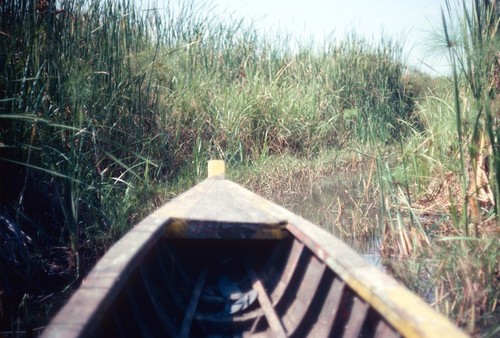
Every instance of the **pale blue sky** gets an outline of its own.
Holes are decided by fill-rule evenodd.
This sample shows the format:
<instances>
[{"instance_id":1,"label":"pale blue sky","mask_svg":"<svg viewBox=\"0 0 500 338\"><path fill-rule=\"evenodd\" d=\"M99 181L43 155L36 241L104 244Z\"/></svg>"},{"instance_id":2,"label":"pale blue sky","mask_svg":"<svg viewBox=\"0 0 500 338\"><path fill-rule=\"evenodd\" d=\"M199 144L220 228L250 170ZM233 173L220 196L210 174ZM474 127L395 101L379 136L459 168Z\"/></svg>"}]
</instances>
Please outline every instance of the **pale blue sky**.
<instances>
[{"instance_id":1,"label":"pale blue sky","mask_svg":"<svg viewBox=\"0 0 500 338\"><path fill-rule=\"evenodd\" d=\"M333 32L337 39L354 30L361 35L378 40L382 31L387 35L397 37L406 36L405 51L408 56L408 63L428 72L432 72L429 68L422 64L422 60L441 72L446 72L446 58L431 57L427 51L432 45L431 31L441 30L441 6L444 6L444 0L250 0L212 0L209 2L215 6L215 11L239 17L250 18L259 29L271 32L277 30L286 31L298 38L308 38L312 35L319 43L326 36Z\"/></svg>"},{"instance_id":2,"label":"pale blue sky","mask_svg":"<svg viewBox=\"0 0 500 338\"><path fill-rule=\"evenodd\" d=\"M353 31L366 38L378 41L382 32L387 36L397 38L406 37L405 53L408 57L408 64L435 75L422 61L434 68L438 73L446 73L448 68L446 59L442 57L430 56L428 51L433 44L432 31L441 31L441 6L445 5L445 0L193 0L195 4L206 4L202 8L210 10L211 14L220 14L222 18L230 18L234 19L245 18L261 31L272 34L277 31L286 32L291 36L292 40L303 40L310 41L312 36L320 46L325 37L332 34L338 39ZM169 3L176 3L190 0L135 0L136 2L155 3L160 8Z\"/></svg>"}]
</instances>

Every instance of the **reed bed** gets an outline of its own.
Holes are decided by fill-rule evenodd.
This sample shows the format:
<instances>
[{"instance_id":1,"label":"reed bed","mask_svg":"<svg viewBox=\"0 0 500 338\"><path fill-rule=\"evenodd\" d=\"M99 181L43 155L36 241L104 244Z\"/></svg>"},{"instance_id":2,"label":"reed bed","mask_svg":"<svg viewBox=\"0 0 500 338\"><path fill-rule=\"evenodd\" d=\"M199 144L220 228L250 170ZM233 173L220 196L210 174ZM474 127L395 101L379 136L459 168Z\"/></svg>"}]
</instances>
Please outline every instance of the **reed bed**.
<instances>
[{"instance_id":1,"label":"reed bed","mask_svg":"<svg viewBox=\"0 0 500 338\"><path fill-rule=\"evenodd\" d=\"M180 140L175 158L185 159L191 157L196 166L203 165L208 157L222 158L231 163L251 163L262 157L289 152L305 156L313 156L326 147L341 148L352 139L366 141L378 139L390 140L405 134L408 127L400 121L411 119L413 96L406 92L401 77L404 69L399 50L388 42L380 46L353 35L344 41L330 43L323 54L317 55L305 49L293 54L249 31L237 34L219 34L199 38L189 46L187 55L179 53L166 61L157 71L162 74L163 69L176 70L170 81L170 86L162 101L168 111L167 124L171 134Z\"/></svg>"},{"instance_id":2,"label":"reed bed","mask_svg":"<svg viewBox=\"0 0 500 338\"><path fill-rule=\"evenodd\" d=\"M1 256L2 325L30 330L36 325L31 310L39 300L34 295L45 294L44 302L50 310L50 293L60 292L80 279L99 255L128 228L129 221L145 211L145 200L151 198L150 185L162 176L168 156L166 146L166 133L159 125L157 109L159 96L146 69L131 57L139 51L150 50L154 61L153 37L155 13L138 16L130 1L62 1L1 1L0 6L0 93L0 172L2 183L1 203L2 229L18 248L17 255L6 253Z\"/></svg>"},{"instance_id":3,"label":"reed bed","mask_svg":"<svg viewBox=\"0 0 500 338\"><path fill-rule=\"evenodd\" d=\"M500 241L498 210L498 179L499 175L498 154L498 122L496 116L498 108L498 30L499 14L497 1L447 1L443 13L443 45L452 66L451 78L436 83L435 88L429 88L426 97L419 105L420 118L425 132L417 133L400 149L401 164L378 172L385 199L384 222L385 226L383 247L388 257L398 257L406 263L400 265L396 259L388 262L394 273L470 333L478 336L493 337L499 333L498 320Z\"/></svg>"}]
</instances>

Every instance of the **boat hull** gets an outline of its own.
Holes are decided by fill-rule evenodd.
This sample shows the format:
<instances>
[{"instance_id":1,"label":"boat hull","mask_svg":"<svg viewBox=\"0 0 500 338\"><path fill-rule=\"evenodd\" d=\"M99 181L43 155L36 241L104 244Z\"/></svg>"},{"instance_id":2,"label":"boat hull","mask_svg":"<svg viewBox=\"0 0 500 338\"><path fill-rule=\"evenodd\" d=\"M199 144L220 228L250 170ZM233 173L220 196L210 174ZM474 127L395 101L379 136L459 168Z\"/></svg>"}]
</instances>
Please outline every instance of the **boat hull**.
<instances>
[{"instance_id":1,"label":"boat hull","mask_svg":"<svg viewBox=\"0 0 500 338\"><path fill-rule=\"evenodd\" d=\"M390 277L368 263L337 238L311 223L229 181L222 179L208 179L150 215L133 229L103 257L68 303L54 319L44 333L45 337L127 337L131 336L194 337L408 337L461 337L465 335L419 298Z\"/></svg>"}]
</instances>

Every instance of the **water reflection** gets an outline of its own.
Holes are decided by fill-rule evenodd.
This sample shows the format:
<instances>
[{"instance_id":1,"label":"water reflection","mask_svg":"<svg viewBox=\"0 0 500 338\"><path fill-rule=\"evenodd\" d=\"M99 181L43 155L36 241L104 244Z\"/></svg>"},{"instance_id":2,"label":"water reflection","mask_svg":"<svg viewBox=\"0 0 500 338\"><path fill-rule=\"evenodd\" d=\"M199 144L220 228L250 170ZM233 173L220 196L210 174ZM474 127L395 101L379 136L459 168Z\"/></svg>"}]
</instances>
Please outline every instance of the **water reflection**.
<instances>
[{"instance_id":1,"label":"water reflection","mask_svg":"<svg viewBox=\"0 0 500 338\"><path fill-rule=\"evenodd\" d=\"M329 231L340 238L372 264L382 269L380 250L381 239L378 230L378 216L379 210L377 192L371 180L370 168L357 168L357 170L348 170L335 174L328 178L321 179L294 191L278 202L287 208Z\"/></svg>"},{"instance_id":2,"label":"water reflection","mask_svg":"<svg viewBox=\"0 0 500 338\"><path fill-rule=\"evenodd\" d=\"M385 270L382 264L382 260L380 252L381 240L381 236L375 236L367 238L360 239L354 238L343 238L343 241L347 243L353 249L364 257L368 262L382 270Z\"/></svg>"}]
</instances>

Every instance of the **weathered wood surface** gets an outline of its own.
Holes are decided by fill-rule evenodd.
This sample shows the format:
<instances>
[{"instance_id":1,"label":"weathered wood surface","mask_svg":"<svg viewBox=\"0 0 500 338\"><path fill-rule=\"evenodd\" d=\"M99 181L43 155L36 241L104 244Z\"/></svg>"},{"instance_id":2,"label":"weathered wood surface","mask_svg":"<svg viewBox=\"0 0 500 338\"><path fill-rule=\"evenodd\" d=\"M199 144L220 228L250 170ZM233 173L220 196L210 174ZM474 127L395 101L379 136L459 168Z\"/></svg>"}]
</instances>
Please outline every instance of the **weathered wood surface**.
<instances>
[{"instance_id":1,"label":"weathered wood surface","mask_svg":"<svg viewBox=\"0 0 500 338\"><path fill-rule=\"evenodd\" d=\"M407 337L466 337L463 333L421 299L390 277L368 263L340 240L313 224L283 208L272 203L228 180L211 178L204 181L165 205L144 219L111 248L83 282L81 287L54 319L44 333L44 337L81 337L92 336L96 331L102 317L112 309L118 294L121 294L130 276L144 264L143 259L165 238L172 239L197 238L206 240L229 239L273 239L294 238L288 249L290 253L281 271L281 279L272 289L267 291L251 267L248 268L252 282L258 290L263 310L253 311L260 316L268 315L273 326L269 331L269 336L273 336L273 329L287 336L298 329L295 322L311 307L312 298L319 287L325 295L322 303L325 310L320 309L309 329L310 336L321 337L331 334L331 329L339 326L339 320L346 297L351 297L349 303L357 314L347 319L345 333L356 337L367 317L379 316L384 320L374 319L374 337L389 337L401 335ZM293 275L304 259L306 250L308 264L304 273L305 283L309 283L315 287L297 286L297 299L290 300L293 304L283 314L283 318L278 318L272 306L284 299L283 294L292 282ZM167 331L172 337L177 329L173 323L166 323ZM186 324L198 316L190 311L189 318L185 319ZM254 330L263 322L259 318L255 320ZM182 332L189 331L186 325ZM262 269L261 277L267 273Z\"/></svg>"}]
</instances>

